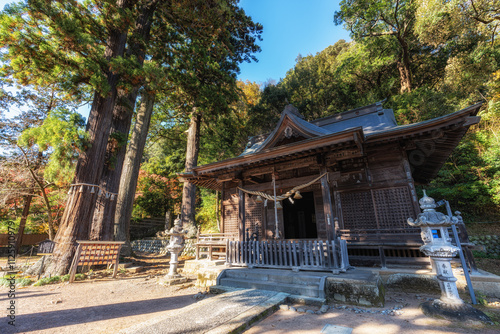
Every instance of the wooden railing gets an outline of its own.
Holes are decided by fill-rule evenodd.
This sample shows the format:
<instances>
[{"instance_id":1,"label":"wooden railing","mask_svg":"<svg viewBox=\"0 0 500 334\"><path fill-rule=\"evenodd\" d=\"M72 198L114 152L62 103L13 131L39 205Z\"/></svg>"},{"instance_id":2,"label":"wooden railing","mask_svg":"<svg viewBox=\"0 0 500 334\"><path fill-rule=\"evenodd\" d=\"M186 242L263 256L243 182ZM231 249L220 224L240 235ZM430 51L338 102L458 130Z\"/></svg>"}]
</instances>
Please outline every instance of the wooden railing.
<instances>
[{"instance_id":1,"label":"wooden railing","mask_svg":"<svg viewBox=\"0 0 500 334\"><path fill-rule=\"evenodd\" d=\"M202 255L206 255L211 262L215 257L225 256L226 252L227 240L235 240L237 237L237 235L233 233L222 233L200 234L199 231L197 235L196 248L196 260L200 259Z\"/></svg>"},{"instance_id":2,"label":"wooden railing","mask_svg":"<svg viewBox=\"0 0 500 334\"><path fill-rule=\"evenodd\" d=\"M300 240L291 241L285 240L271 241L228 241L226 252L227 265L245 265L251 267L280 268L289 268L297 270L346 270L349 266L347 255L347 247L344 240L337 240L337 242L332 242L317 240L312 241Z\"/></svg>"}]
</instances>

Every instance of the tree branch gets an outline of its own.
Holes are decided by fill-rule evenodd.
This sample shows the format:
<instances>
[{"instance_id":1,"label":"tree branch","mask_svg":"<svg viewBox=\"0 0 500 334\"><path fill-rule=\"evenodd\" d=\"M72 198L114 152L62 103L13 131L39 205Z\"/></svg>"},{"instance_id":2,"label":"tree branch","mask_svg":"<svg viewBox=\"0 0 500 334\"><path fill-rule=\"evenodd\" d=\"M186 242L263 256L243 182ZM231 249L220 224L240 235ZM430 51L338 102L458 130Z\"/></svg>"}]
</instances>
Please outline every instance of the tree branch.
<instances>
[{"instance_id":1,"label":"tree branch","mask_svg":"<svg viewBox=\"0 0 500 334\"><path fill-rule=\"evenodd\" d=\"M376 37L388 35L397 35L397 33L395 32L389 31L385 31L387 32L374 33L374 32L367 34L360 35L360 37Z\"/></svg>"}]
</instances>

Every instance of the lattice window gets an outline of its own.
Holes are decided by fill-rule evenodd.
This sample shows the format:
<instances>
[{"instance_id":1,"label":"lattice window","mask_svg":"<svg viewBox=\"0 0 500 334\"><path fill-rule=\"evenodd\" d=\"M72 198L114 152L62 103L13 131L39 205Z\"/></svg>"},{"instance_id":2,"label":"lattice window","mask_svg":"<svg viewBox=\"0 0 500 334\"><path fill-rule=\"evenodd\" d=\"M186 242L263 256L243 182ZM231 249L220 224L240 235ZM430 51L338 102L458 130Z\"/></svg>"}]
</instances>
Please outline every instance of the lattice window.
<instances>
[{"instance_id":1,"label":"lattice window","mask_svg":"<svg viewBox=\"0 0 500 334\"><path fill-rule=\"evenodd\" d=\"M224 233L237 233L239 232L238 225L238 205L234 204L226 204L223 206L224 214Z\"/></svg>"},{"instance_id":2,"label":"lattice window","mask_svg":"<svg viewBox=\"0 0 500 334\"><path fill-rule=\"evenodd\" d=\"M412 202L410 193L408 187L399 187L395 188L373 190L373 195L375 203L377 216L379 223L379 227L383 229L392 229L396 228L401 229L406 229L411 227L407 224L407 219L411 217L415 218L412 206Z\"/></svg>"},{"instance_id":3,"label":"lattice window","mask_svg":"<svg viewBox=\"0 0 500 334\"><path fill-rule=\"evenodd\" d=\"M245 206L245 227L250 229L249 232L251 234L257 232L260 240L262 237L263 207L263 203L256 203L253 198L246 197Z\"/></svg>"},{"instance_id":4,"label":"lattice window","mask_svg":"<svg viewBox=\"0 0 500 334\"><path fill-rule=\"evenodd\" d=\"M358 192L340 193L343 220L345 229L371 229L376 228L375 210L374 210L372 197L370 191L362 191Z\"/></svg>"}]
</instances>

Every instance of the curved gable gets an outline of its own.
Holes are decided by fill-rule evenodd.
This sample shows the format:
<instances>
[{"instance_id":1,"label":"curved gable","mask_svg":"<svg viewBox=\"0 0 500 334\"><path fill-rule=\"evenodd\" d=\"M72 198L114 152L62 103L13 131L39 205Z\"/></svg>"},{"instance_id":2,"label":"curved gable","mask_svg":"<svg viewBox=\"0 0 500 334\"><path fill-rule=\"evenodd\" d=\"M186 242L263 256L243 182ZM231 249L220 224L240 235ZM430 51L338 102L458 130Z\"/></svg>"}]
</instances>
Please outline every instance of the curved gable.
<instances>
[{"instance_id":1,"label":"curved gable","mask_svg":"<svg viewBox=\"0 0 500 334\"><path fill-rule=\"evenodd\" d=\"M330 131L321 128L305 121L296 108L291 105L286 106L276 127L254 152L258 152L275 147L284 145L320 136L330 134Z\"/></svg>"}]
</instances>

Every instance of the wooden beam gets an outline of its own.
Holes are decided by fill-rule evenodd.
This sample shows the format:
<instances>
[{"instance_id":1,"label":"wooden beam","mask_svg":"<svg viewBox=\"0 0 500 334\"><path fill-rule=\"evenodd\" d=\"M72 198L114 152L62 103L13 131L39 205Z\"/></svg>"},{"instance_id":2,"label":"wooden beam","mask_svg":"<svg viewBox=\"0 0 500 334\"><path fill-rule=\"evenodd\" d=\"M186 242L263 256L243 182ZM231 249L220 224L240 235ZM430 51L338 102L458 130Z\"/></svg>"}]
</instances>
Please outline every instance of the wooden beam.
<instances>
[{"instance_id":1,"label":"wooden beam","mask_svg":"<svg viewBox=\"0 0 500 334\"><path fill-rule=\"evenodd\" d=\"M277 178L276 182L276 186L277 190L291 188L308 182L312 180L318 176L312 175L302 177L278 180ZM260 184L246 185L244 188L248 190L257 191L273 190L272 181L270 182ZM269 194L272 195L272 193Z\"/></svg>"},{"instance_id":2,"label":"wooden beam","mask_svg":"<svg viewBox=\"0 0 500 334\"><path fill-rule=\"evenodd\" d=\"M354 140L362 156L364 154L362 142L362 138L357 134L359 133L354 133Z\"/></svg>"},{"instance_id":3,"label":"wooden beam","mask_svg":"<svg viewBox=\"0 0 500 334\"><path fill-rule=\"evenodd\" d=\"M464 124L463 125L464 127L474 125L479 123L481 118L480 116L470 116L468 117L467 117Z\"/></svg>"},{"instance_id":4,"label":"wooden beam","mask_svg":"<svg viewBox=\"0 0 500 334\"><path fill-rule=\"evenodd\" d=\"M244 180L250 182L254 184L261 184L265 182L266 181L262 178L258 178L254 176L247 176L249 177L245 177Z\"/></svg>"},{"instance_id":5,"label":"wooden beam","mask_svg":"<svg viewBox=\"0 0 500 334\"><path fill-rule=\"evenodd\" d=\"M338 144L349 143L354 143L354 138L353 134L357 132L362 136L362 128L360 127L313 138L269 149L259 152L236 157L222 161L200 166L194 168L198 173L202 174L213 173L222 170L226 170L232 168L237 168L246 165L263 163L287 156L291 156L295 154L302 154L305 152L314 152L317 150L326 149Z\"/></svg>"}]
</instances>

